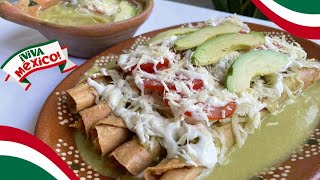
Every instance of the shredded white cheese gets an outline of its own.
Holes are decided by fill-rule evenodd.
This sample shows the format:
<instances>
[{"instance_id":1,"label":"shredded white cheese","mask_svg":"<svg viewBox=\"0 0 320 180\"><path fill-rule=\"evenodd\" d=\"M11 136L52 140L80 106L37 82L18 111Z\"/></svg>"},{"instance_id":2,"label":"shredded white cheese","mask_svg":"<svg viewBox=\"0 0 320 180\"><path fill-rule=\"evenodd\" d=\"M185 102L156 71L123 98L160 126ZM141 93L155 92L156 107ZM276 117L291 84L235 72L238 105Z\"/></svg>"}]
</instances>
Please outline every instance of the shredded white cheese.
<instances>
[{"instance_id":1,"label":"shredded white cheese","mask_svg":"<svg viewBox=\"0 0 320 180\"><path fill-rule=\"evenodd\" d=\"M214 111L216 107L222 107L231 102L236 103L236 109L232 117L227 118L227 112L233 110L229 107L221 111L221 116L228 119L221 120L220 124L224 125L229 124L237 145L241 147L245 142L248 135L254 133L255 129L259 128L262 120L261 111L277 101L283 94L292 95L291 89L284 82L290 78L296 78L295 73L301 67L314 68L320 68L320 63L306 59L306 52L296 43L288 43L284 38L266 37L266 43L256 49L271 49L288 55L290 59L290 64L280 72L263 77L257 76L253 79L250 88L238 93L228 92L223 83L231 66L243 52L230 52L215 65L211 65L204 67L196 67L191 62L192 51L188 50L183 54L177 54L172 49L177 36L173 36L167 39L161 40L150 45L139 45L132 51L120 55L117 64L127 75L122 74L117 71L102 69L102 75L111 76L113 82L106 86L100 84L89 78L87 82L98 91L101 97L100 101L106 101L115 114L123 119L129 129L137 134L141 143L148 144L152 149L152 139L156 138L167 151L168 158L182 157L189 165L213 168L216 163L225 164L230 150L226 147L227 137L222 130L215 125L216 121L209 121L208 112ZM234 23L242 26L246 31L250 31L248 26L233 16L222 20L210 20L200 26L208 25L215 26L225 23ZM159 93L146 91L144 81L150 79L163 86L163 97L159 98ZM141 65L152 64L154 73L149 73L141 69ZM164 64L166 60L170 66L161 70L157 70L157 64ZM164 117L160 110L169 110L170 117ZM194 89L195 81L201 81L202 85L198 89ZM140 91L135 90L132 85L136 86ZM276 122L268 125L276 125ZM164 104L165 99L168 105Z\"/></svg>"}]
</instances>

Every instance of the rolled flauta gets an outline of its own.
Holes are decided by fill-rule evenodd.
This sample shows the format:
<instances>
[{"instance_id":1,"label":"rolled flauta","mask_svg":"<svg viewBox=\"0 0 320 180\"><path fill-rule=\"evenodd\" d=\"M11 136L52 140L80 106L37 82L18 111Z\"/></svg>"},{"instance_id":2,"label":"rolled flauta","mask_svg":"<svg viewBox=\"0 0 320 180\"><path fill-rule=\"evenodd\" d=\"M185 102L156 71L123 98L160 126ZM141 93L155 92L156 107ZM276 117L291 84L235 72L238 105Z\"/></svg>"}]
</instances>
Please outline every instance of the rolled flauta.
<instances>
[{"instance_id":1,"label":"rolled flauta","mask_svg":"<svg viewBox=\"0 0 320 180\"><path fill-rule=\"evenodd\" d=\"M86 82L83 82L68 90L66 90L68 97L67 103L71 112L71 113L75 114L96 104L96 99L99 98L99 95L97 91ZM101 77L94 80L100 83L107 84L108 82L107 78Z\"/></svg>"},{"instance_id":2,"label":"rolled flauta","mask_svg":"<svg viewBox=\"0 0 320 180\"><path fill-rule=\"evenodd\" d=\"M94 105L95 103L96 98L100 96L99 95L96 90L92 87L90 87L88 83L81 83L73 88L66 91L69 97L67 103L71 112L71 113L75 114L82 110L83 110L90 107Z\"/></svg>"},{"instance_id":3,"label":"rolled flauta","mask_svg":"<svg viewBox=\"0 0 320 180\"><path fill-rule=\"evenodd\" d=\"M101 152L103 156L104 155L108 154L122 144L129 140L130 136L130 132L127 128L125 123L121 118L111 115L99 121L91 128L91 135L90 137L93 144L95 148Z\"/></svg>"},{"instance_id":4,"label":"rolled flauta","mask_svg":"<svg viewBox=\"0 0 320 180\"><path fill-rule=\"evenodd\" d=\"M188 180L193 180L201 174L206 168L200 166L196 167L188 165L184 162L179 159L164 159L156 166L147 168L144 172L144 176L146 180L181 180L179 179Z\"/></svg>"},{"instance_id":5,"label":"rolled flauta","mask_svg":"<svg viewBox=\"0 0 320 180\"><path fill-rule=\"evenodd\" d=\"M300 70L299 70L298 74L301 81L302 80L304 83L304 88L310 87L312 85L320 81L320 69L304 68Z\"/></svg>"},{"instance_id":6,"label":"rolled flauta","mask_svg":"<svg viewBox=\"0 0 320 180\"><path fill-rule=\"evenodd\" d=\"M92 126L100 120L105 118L109 116L111 114L111 110L107 103L108 102L103 101L96 105L84 110L79 112L80 115L84 125L85 131L87 136L91 135L89 134Z\"/></svg>"},{"instance_id":7,"label":"rolled flauta","mask_svg":"<svg viewBox=\"0 0 320 180\"><path fill-rule=\"evenodd\" d=\"M134 137L133 139L123 144L113 151L110 155L112 157L119 163L128 170L131 174L135 176L139 174L148 167L152 165L156 159L160 157L162 150L163 150L158 141L154 140L153 142L152 149L148 149L139 143L138 137Z\"/></svg>"}]
</instances>

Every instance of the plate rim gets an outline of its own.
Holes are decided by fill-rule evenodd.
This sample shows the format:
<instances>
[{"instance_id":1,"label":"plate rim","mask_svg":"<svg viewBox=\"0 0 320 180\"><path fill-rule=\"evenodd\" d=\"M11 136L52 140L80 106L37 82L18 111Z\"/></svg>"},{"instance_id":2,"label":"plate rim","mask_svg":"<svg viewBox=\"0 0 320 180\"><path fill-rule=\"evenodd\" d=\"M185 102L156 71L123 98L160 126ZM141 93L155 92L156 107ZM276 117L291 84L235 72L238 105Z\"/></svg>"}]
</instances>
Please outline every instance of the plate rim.
<instances>
[{"instance_id":1,"label":"plate rim","mask_svg":"<svg viewBox=\"0 0 320 180\"><path fill-rule=\"evenodd\" d=\"M71 77L76 76L80 76L86 71L93 65L96 60L105 55L112 54L119 54L111 52L123 46L128 46L128 44L133 45L134 43L139 37L144 36L150 37L152 35L171 29L179 27L190 23L184 23L177 25L163 28L148 32L134 37L121 42L105 50L89 59L77 68L74 70L59 83L48 96L41 109L36 122L34 133L35 136L47 144L49 139L45 135L48 127L48 122L46 122L46 118L47 108L52 105L51 99L55 97L54 92L60 91L60 87L64 84L68 83L72 84L73 83L75 84L77 81L72 83L68 82ZM312 47L307 49L316 48L320 50L320 45L310 40L298 37L280 29L277 29L272 27L259 24L245 22L250 28L254 27L257 28L261 28L267 30L264 32L278 32L290 36L301 45L302 49L307 45ZM303 178L309 177L309 179L313 178L315 174L315 171L311 172L307 172L303 174ZM318 54L318 57L313 57L320 60L320 54ZM285 162L291 157L281 162L280 164ZM200 23L204 21L198 22L192 22L192 24L196 23ZM72 131L68 126L67 128L72 132ZM319 169L320 167L320 159L319 161ZM121 48L121 51L126 50ZM47 128L42 128L46 126ZM50 148L54 150L51 146Z\"/></svg>"}]
</instances>

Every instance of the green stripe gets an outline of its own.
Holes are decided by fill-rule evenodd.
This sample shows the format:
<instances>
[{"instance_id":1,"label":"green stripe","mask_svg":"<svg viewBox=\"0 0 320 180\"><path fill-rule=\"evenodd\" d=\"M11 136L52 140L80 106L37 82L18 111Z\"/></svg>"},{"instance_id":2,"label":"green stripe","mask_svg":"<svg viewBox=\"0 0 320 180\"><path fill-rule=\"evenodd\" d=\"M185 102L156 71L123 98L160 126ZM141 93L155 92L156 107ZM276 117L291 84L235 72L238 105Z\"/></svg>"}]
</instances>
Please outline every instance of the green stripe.
<instances>
[{"instance_id":1,"label":"green stripe","mask_svg":"<svg viewBox=\"0 0 320 180\"><path fill-rule=\"evenodd\" d=\"M59 67L61 74L64 70L67 63L66 63L59 65Z\"/></svg>"},{"instance_id":2,"label":"green stripe","mask_svg":"<svg viewBox=\"0 0 320 180\"><path fill-rule=\"evenodd\" d=\"M42 46L50 44L55 42L58 40L53 40L43 43L35 45L30 46L20 50L14 54L7 60L6 60L2 66L1 65L1 69L3 69L9 61L17 55L24 51L26 51L26 50Z\"/></svg>"},{"instance_id":3,"label":"green stripe","mask_svg":"<svg viewBox=\"0 0 320 180\"><path fill-rule=\"evenodd\" d=\"M22 81L22 83L26 83L31 84L26 78Z\"/></svg>"},{"instance_id":4,"label":"green stripe","mask_svg":"<svg viewBox=\"0 0 320 180\"><path fill-rule=\"evenodd\" d=\"M40 167L30 162L23 159L18 158L9 156L0 156L0 167L1 177L0 179L9 180L32 180L53 180L57 179L55 178L50 174L46 171Z\"/></svg>"},{"instance_id":5,"label":"green stripe","mask_svg":"<svg viewBox=\"0 0 320 180\"><path fill-rule=\"evenodd\" d=\"M302 13L311 14L320 14L320 1L318 0L282 0L274 0L274 1L283 6L291 10Z\"/></svg>"},{"instance_id":6,"label":"green stripe","mask_svg":"<svg viewBox=\"0 0 320 180\"><path fill-rule=\"evenodd\" d=\"M29 7L38 5L38 3L32 0L29 0L28 8Z\"/></svg>"}]
</instances>

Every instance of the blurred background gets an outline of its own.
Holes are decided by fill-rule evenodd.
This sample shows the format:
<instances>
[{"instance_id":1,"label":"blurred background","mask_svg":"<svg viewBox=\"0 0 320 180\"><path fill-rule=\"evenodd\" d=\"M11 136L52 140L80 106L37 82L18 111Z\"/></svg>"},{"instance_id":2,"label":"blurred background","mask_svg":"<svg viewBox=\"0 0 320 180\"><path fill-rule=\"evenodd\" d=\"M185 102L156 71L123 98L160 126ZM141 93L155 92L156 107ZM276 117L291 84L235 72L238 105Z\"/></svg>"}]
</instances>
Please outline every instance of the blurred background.
<instances>
[{"instance_id":1,"label":"blurred background","mask_svg":"<svg viewBox=\"0 0 320 180\"><path fill-rule=\"evenodd\" d=\"M167 0L170 1L188 4L196 6L208 8L226 12L235 13L251 17L268 20L267 19L255 6L251 1L252 0Z\"/></svg>"},{"instance_id":2,"label":"blurred background","mask_svg":"<svg viewBox=\"0 0 320 180\"><path fill-rule=\"evenodd\" d=\"M214 8L213 3L212 1L215 1L213 0L167 0L170 1L182 3L188 4L196 6L208 8L212 9Z\"/></svg>"}]
</instances>

